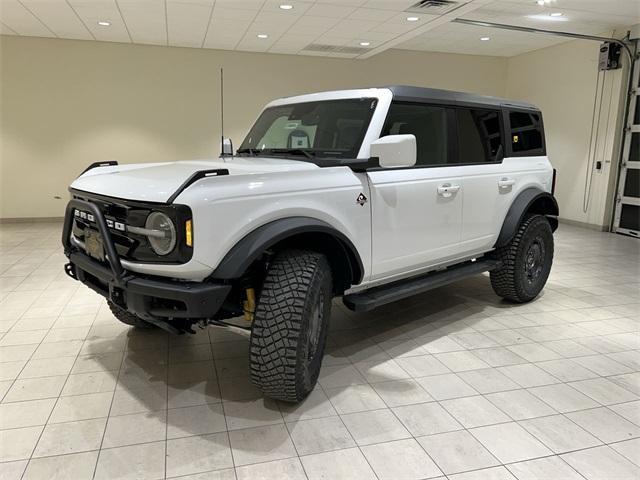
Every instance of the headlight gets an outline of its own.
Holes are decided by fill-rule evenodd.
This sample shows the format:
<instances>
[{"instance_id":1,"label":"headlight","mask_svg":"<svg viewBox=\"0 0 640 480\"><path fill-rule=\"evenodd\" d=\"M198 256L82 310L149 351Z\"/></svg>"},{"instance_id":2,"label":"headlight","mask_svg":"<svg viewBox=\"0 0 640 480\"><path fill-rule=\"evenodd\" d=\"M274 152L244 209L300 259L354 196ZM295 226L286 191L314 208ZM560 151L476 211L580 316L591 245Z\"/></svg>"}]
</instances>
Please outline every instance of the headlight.
<instances>
[{"instance_id":1,"label":"headlight","mask_svg":"<svg viewBox=\"0 0 640 480\"><path fill-rule=\"evenodd\" d=\"M176 244L176 228L172 221L168 216L161 212L152 212L147 218L145 225L147 229L154 231L153 235L148 234L148 238L151 246L154 252L159 255L167 255L173 250Z\"/></svg>"}]
</instances>

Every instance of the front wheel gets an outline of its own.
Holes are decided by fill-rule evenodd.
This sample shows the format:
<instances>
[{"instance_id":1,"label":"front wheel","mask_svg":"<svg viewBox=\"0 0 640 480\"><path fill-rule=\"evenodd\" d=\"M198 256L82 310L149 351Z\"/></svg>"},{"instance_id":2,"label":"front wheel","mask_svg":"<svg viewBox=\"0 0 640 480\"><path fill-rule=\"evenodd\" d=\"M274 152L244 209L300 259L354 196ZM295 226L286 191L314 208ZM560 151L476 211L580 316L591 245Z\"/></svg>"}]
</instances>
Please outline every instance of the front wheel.
<instances>
[{"instance_id":1,"label":"front wheel","mask_svg":"<svg viewBox=\"0 0 640 480\"><path fill-rule=\"evenodd\" d=\"M552 229L547 219L542 215L533 215L526 218L509 244L496 250L495 257L502 262L501 268L491 271L490 276L492 288L496 294L508 300L518 303L524 303L532 300L538 295L546 283L551 269L554 250L554 245Z\"/></svg>"},{"instance_id":2,"label":"front wheel","mask_svg":"<svg viewBox=\"0 0 640 480\"><path fill-rule=\"evenodd\" d=\"M317 382L325 346L332 299L332 279L330 267L325 256L311 251L289 250L277 254L269 266L257 305L250 340L250 362L251 380L266 396L289 402L299 402L311 392Z\"/></svg>"}]
</instances>

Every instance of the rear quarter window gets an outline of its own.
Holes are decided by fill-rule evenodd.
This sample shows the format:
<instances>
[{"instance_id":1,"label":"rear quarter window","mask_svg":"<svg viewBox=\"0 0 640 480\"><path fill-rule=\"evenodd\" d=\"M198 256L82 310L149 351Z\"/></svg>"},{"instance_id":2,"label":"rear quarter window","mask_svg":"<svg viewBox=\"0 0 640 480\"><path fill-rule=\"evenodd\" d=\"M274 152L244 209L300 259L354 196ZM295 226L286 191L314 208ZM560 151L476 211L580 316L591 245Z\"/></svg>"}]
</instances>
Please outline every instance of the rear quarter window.
<instances>
[{"instance_id":1,"label":"rear quarter window","mask_svg":"<svg viewBox=\"0 0 640 480\"><path fill-rule=\"evenodd\" d=\"M545 154L545 145L543 124L540 112L524 111L512 111L508 112L511 151L516 156L532 156Z\"/></svg>"}]
</instances>

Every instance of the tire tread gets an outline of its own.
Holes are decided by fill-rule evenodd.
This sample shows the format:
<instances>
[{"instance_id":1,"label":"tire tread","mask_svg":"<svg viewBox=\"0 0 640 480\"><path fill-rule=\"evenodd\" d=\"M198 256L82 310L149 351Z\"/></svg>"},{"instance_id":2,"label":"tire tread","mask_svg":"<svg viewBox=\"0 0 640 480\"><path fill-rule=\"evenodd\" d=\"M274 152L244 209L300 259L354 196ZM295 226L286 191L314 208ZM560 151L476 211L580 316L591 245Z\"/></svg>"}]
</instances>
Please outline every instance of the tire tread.
<instances>
[{"instance_id":1,"label":"tire tread","mask_svg":"<svg viewBox=\"0 0 640 480\"><path fill-rule=\"evenodd\" d=\"M330 269L325 256L312 251L290 250L276 255L270 265L262 287L255 314L250 343L250 371L252 383L260 389L266 396L289 402L297 402L303 399L309 392L301 373L298 343L301 337L305 315L310 315L309 306L306 301L311 289L319 288L326 275L330 276ZM323 355L323 341L321 341L317 355ZM325 322L329 312L325 311L324 316ZM311 383L315 384L317 374Z\"/></svg>"}]
</instances>

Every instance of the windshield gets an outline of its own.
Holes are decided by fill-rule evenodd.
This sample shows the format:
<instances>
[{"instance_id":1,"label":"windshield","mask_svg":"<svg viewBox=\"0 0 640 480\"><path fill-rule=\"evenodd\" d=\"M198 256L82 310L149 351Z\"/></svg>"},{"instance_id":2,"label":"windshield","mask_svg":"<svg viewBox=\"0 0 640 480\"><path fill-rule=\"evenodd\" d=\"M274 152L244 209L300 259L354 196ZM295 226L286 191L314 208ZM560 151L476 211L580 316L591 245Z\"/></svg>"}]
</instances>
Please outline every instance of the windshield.
<instances>
[{"instance_id":1,"label":"windshield","mask_svg":"<svg viewBox=\"0 0 640 480\"><path fill-rule=\"evenodd\" d=\"M358 98L300 103L271 107L264 110L237 151L241 154L262 155L291 155L306 158L322 157L339 158L356 158L377 102L375 98Z\"/></svg>"}]
</instances>

